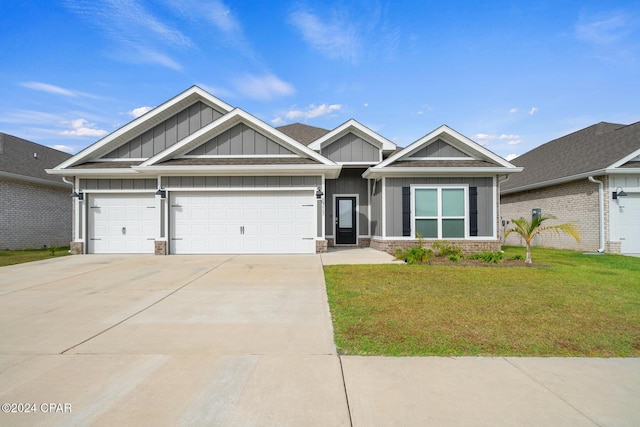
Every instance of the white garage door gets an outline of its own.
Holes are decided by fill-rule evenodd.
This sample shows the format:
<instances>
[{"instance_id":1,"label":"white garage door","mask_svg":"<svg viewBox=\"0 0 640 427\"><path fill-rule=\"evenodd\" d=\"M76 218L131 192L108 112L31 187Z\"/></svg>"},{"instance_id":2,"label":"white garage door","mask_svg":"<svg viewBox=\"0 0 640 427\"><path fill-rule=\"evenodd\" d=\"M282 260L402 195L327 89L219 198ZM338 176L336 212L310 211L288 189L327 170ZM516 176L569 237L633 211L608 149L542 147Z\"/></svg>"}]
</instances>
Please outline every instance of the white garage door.
<instances>
[{"instance_id":1,"label":"white garage door","mask_svg":"<svg viewBox=\"0 0 640 427\"><path fill-rule=\"evenodd\" d=\"M634 193L629 193L628 196L619 198L619 210L620 214L619 219L619 238L621 242L621 253L640 253L640 194Z\"/></svg>"},{"instance_id":2,"label":"white garage door","mask_svg":"<svg viewBox=\"0 0 640 427\"><path fill-rule=\"evenodd\" d=\"M315 201L312 191L270 191L264 192L179 192L171 194L170 229L171 253L178 254L295 253L315 253Z\"/></svg>"},{"instance_id":3,"label":"white garage door","mask_svg":"<svg viewBox=\"0 0 640 427\"><path fill-rule=\"evenodd\" d=\"M156 226L156 219L155 196L151 194L97 194L89 195L88 216L88 234L89 240L88 253L154 253L154 238Z\"/></svg>"}]
</instances>

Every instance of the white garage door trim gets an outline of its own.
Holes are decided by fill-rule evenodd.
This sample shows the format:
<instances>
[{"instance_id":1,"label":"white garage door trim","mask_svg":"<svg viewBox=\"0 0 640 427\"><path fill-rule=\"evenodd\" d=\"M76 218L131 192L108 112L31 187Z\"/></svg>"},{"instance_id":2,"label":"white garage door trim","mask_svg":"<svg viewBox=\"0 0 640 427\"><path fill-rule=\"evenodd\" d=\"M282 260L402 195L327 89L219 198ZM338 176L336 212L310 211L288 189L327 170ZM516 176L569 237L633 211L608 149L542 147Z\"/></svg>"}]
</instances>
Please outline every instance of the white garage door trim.
<instances>
[{"instance_id":1,"label":"white garage door trim","mask_svg":"<svg viewBox=\"0 0 640 427\"><path fill-rule=\"evenodd\" d=\"M618 198L617 202L618 206L618 237L621 243L621 252L635 254L640 253L640 193L629 193L628 196Z\"/></svg>"},{"instance_id":2,"label":"white garage door trim","mask_svg":"<svg viewBox=\"0 0 640 427\"><path fill-rule=\"evenodd\" d=\"M154 253L155 248L154 244L156 227L158 223L155 197L154 193L94 193L88 195L88 253L102 254L113 253Z\"/></svg>"},{"instance_id":3,"label":"white garage door trim","mask_svg":"<svg viewBox=\"0 0 640 427\"><path fill-rule=\"evenodd\" d=\"M175 191L170 193L170 254L264 254L315 253L316 213L314 192L308 190L258 191Z\"/></svg>"}]
</instances>

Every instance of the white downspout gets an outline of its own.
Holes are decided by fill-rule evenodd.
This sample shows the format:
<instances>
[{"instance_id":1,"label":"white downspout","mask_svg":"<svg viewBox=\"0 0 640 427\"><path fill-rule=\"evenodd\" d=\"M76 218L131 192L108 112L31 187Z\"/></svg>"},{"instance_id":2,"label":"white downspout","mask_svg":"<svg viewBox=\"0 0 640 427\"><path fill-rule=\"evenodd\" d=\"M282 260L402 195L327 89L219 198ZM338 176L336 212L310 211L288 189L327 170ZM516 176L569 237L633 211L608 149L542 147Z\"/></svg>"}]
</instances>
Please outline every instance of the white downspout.
<instances>
[{"instance_id":1,"label":"white downspout","mask_svg":"<svg viewBox=\"0 0 640 427\"><path fill-rule=\"evenodd\" d=\"M600 245L599 249L596 251L599 253L603 253L605 249L604 248L605 235L604 230L605 223L604 214L604 182L594 179L593 176L589 176L588 178L590 182L595 183L599 185L599 225L600 231L599 235Z\"/></svg>"},{"instance_id":2,"label":"white downspout","mask_svg":"<svg viewBox=\"0 0 640 427\"><path fill-rule=\"evenodd\" d=\"M498 204L497 202L498 210L497 215L498 239L502 241L503 245L505 242L504 235L504 231L505 227L502 224L501 209L502 211L501 195L500 186L506 182L510 179L511 175L506 175L504 180L500 180L500 176L497 177L497 190Z\"/></svg>"}]
</instances>

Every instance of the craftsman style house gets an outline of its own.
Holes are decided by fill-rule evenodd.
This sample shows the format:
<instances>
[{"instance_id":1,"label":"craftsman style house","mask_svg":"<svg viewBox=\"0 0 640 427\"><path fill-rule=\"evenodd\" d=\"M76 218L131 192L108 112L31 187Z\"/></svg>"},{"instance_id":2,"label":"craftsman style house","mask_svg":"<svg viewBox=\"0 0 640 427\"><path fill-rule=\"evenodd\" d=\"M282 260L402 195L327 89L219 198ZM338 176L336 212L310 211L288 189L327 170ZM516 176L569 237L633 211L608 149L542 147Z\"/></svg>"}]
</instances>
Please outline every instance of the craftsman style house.
<instances>
[{"instance_id":1,"label":"craftsman style house","mask_svg":"<svg viewBox=\"0 0 640 427\"><path fill-rule=\"evenodd\" d=\"M326 251L329 246L369 246L391 252L395 247L414 245L420 235L427 241L451 239L468 251L499 249L499 182L520 169L445 125L436 129L404 149L352 119L330 131L298 123L276 128L194 86L107 136L51 170L50 174L63 176L74 182L73 248L76 253L146 253L169 254L262 253L312 253Z\"/></svg>"}]
</instances>

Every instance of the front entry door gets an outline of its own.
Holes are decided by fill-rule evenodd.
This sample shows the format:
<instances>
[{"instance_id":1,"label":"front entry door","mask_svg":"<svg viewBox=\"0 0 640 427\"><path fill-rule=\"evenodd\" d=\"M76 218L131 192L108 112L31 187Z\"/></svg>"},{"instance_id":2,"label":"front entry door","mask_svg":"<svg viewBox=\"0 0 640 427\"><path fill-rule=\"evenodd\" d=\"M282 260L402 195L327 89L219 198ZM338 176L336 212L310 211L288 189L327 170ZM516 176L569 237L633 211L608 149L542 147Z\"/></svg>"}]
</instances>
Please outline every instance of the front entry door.
<instances>
[{"instance_id":1,"label":"front entry door","mask_svg":"<svg viewBox=\"0 0 640 427\"><path fill-rule=\"evenodd\" d=\"M335 244L356 244L356 197L336 197L336 210L335 214L336 222L336 227Z\"/></svg>"}]
</instances>

